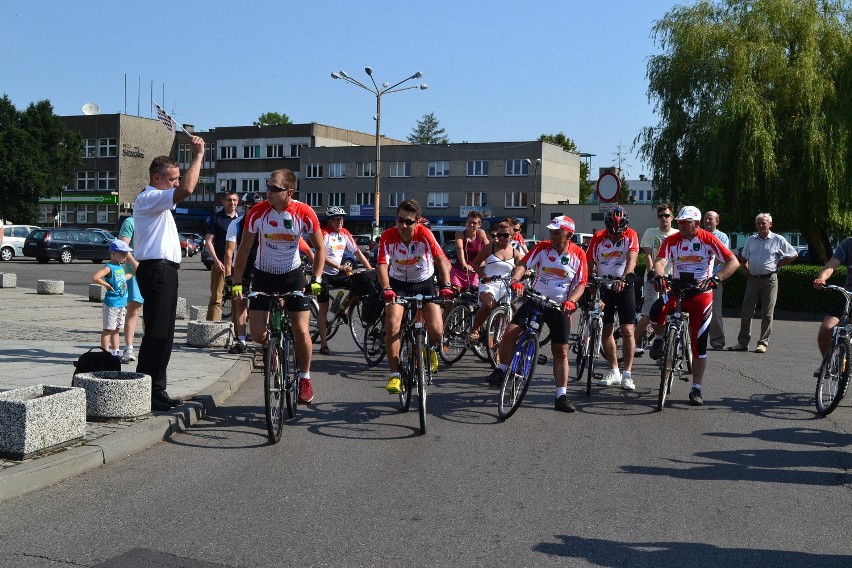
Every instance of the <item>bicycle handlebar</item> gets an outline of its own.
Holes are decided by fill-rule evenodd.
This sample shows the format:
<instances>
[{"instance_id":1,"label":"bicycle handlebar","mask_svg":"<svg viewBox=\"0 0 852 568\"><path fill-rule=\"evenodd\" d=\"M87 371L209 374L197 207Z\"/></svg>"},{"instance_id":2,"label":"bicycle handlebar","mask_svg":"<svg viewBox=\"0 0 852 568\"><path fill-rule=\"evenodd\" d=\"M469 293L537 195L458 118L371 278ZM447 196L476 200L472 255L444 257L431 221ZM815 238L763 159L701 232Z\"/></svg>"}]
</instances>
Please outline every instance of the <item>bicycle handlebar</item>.
<instances>
[{"instance_id":1,"label":"bicycle handlebar","mask_svg":"<svg viewBox=\"0 0 852 568\"><path fill-rule=\"evenodd\" d=\"M562 309L562 304L556 302L547 297L540 293L528 288L529 289L525 289L523 295L537 303L541 304L545 306L557 309L561 311Z\"/></svg>"}]
</instances>

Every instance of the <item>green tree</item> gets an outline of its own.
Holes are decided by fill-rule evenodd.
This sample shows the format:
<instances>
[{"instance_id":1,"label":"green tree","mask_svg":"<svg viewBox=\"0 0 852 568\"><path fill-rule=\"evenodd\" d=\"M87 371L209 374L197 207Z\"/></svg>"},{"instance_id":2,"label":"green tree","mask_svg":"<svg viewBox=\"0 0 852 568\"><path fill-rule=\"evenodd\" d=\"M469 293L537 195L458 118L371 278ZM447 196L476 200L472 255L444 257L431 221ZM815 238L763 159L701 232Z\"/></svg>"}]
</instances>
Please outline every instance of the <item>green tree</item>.
<instances>
[{"instance_id":1,"label":"green tree","mask_svg":"<svg viewBox=\"0 0 852 568\"><path fill-rule=\"evenodd\" d=\"M82 140L80 135L68 129L54 113L51 103L46 100L31 104L23 111L18 111L6 94L0 100L0 217L18 223L33 223L38 219L38 198L58 195L62 187L73 183L76 171L81 167Z\"/></svg>"},{"instance_id":2,"label":"green tree","mask_svg":"<svg viewBox=\"0 0 852 568\"><path fill-rule=\"evenodd\" d=\"M764 211L772 212L776 231L797 230L803 234L815 254L823 260L830 256L830 237L847 235L852 229L852 209L850 205L850 127L852 115L852 14L847 0L700 0L692 6L677 6L654 25L653 36L663 52L650 58L647 69L648 95L660 119L656 126L644 128L637 138L642 156L651 164L657 197L680 203L699 203L710 187L721 190L722 201L730 210L732 224L751 230L756 213Z\"/></svg>"},{"instance_id":3,"label":"green tree","mask_svg":"<svg viewBox=\"0 0 852 568\"><path fill-rule=\"evenodd\" d=\"M253 122L253 126L274 125L283 125L292 124L290 117L288 115L275 112L267 112L262 114L261 114L257 120Z\"/></svg>"},{"instance_id":4,"label":"green tree","mask_svg":"<svg viewBox=\"0 0 852 568\"><path fill-rule=\"evenodd\" d=\"M588 180L590 172L588 163L581 159L580 164L580 175L579 186L580 196L580 204L586 203L594 190L592 182ZM539 141L547 142L561 147L568 152L578 153L576 143L561 131L557 134L543 134L539 136Z\"/></svg>"},{"instance_id":5,"label":"green tree","mask_svg":"<svg viewBox=\"0 0 852 568\"><path fill-rule=\"evenodd\" d=\"M434 112L423 115L422 119L417 121L417 125L407 137L408 141L414 144L448 144L449 140L445 134L445 129L440 127L439 121L435 116Z\"/></svg>"}]
</instances>

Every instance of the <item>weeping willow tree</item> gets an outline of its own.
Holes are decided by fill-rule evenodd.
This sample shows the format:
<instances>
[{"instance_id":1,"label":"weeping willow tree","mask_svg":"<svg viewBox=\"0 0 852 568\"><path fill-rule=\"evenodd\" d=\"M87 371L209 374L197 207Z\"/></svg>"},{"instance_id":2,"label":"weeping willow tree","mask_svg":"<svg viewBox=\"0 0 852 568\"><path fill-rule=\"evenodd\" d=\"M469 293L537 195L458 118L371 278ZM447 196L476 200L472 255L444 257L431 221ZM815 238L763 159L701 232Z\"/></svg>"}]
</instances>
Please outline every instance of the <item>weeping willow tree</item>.
<instances>
[{"instance_id":1,"label":"weeping willow tree","mask_svg":"<svg viewBox=\"0 0 852 568\"><path fill-rule=\"evenodd\" d=\"M680 203L700 203L710 188L720 192L727 216L746 230L753 230L755 214L766 210L773 214L775 230L802 232L814 254L824 260L830 255L830 237L848 236L852 230L852 171L849 166L852 155L852 43L850 2L838 0L701 0L691 6L677 6L654 25L652 34L662 53L651 57L647 67L648 96L661 120L656 126L644 128L637 138L641 154L651 166L658 197Z\"/></svg>"}]
</instances>

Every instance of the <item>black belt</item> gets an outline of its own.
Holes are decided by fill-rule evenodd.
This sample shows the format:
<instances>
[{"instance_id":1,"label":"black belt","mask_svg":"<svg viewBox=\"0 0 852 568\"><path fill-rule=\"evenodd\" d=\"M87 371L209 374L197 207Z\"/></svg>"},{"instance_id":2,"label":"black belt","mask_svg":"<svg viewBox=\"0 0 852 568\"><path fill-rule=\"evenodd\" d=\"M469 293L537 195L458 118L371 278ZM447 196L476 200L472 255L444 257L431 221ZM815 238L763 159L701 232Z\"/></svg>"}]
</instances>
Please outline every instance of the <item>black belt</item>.
<instances>
[{"instance_id":1,"label":"black belt","mask_svg":"<svg viewBox=\"0 0 852 568\"><path fill-rule=\"evenodd\" d=\"M759 275L752 275L756 278L763 279L767 279L776 274L776 272L771 272L771 273Z\"/></svg>"},{"instance_id":2,"label":"black belt","mask_svg":"<svg viewBox=\"0 0 852 568\"><path fill-rule=\"evenodd\" d=\"M150 259L148 260L143 260L139 261L139 266L148 266L160 264L164 264L171 267L175 269L179 269L181 264L169 260L163 259Z\"/></svg>"}]
</instances>

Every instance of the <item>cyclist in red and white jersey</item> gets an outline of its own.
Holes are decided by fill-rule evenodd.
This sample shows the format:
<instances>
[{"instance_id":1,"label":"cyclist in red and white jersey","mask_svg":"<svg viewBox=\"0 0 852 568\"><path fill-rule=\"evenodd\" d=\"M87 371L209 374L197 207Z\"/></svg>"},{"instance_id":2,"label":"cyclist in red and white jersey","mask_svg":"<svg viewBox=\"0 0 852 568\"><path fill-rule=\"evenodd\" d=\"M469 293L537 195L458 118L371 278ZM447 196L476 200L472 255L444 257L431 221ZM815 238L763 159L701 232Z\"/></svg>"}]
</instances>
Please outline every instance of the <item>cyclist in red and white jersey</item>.
<instances>
[{"instance_id":1,"label":"cyclist in red and white jersey","mask_svg":"<svg viewBox=\"0 0 852 568\"><path fill-rule=\"evenodd\" d=\"M267 294L282 294L306 289L307 284L299 252L301 233L307 233L315 250L310 288L313 294L318 294L326 255L318 218L311 207L292 198L298 181L290 169L280 169L272 172L267 183L267 199L254 207L246 214L243 237L238 248L233 281L241 283L252 246L258 240L252 280L253 290ZM313 399L313 390L310 375L312 345L309 333L310 298L302 296L287 296L284 301L292 324L296 355L300 369L300 389L299 404L309 404ZM266 347L267 341L266 322L271 297L262 295L251 299L249 305L249 320L252 338ZM236 284L232 288L233 297L243 297L242 284Z\"/></svg>"},{"instance_id":2,"label":"cyclist in red and white jersey","mask_svg":"<svg viewBox=\"0 0 852 568\"><path fill-rule=\"evenodd\" d=\"M562 305L561 309L544 307L542 318L551 330L551 350L553 357L553 371L556 390L555 397L555 410L565 412L575 412L575 407L566 394L569 374L568 347L571 323L570 318L584 292L587 279L587 265L584 251L570 240L575 228L573 220L565 215L553 219L547 226L550 232L550 239L539 242L514 268L512 274L512 289L517 294L523 293L523 285L519 281L527 269L536 270L536 276L531 288ZM498 358L501 362L488 378L489 387L500 388L507 366L522 330L521 326L526 320L533 308L533 301L526 301L516 313L500 341Z\"/></svg>"},{"instance_id":3,"label":"cyclist in red and white jersey","mask_svg":"<svg viewBox=\"0 0 852 568\"><path fill-rule=\"evenodd\" d=\"M382 299L387 304L385 313L386 349L389 365L389 378L385 389L393 395L402 391L399 370L400 328L404 309L402 305L393 303L397 295L409 296L420 294L427 296L435 296L433 277L437 273L440 290L439 295L448 299L453 295L450 282L448 261L430 229L420 221L422 209L417 201L409 199L401 202L397 209L396 226L385 230L380 237L377 258L377 276L379 284L383 288ZM443 324L440 307L435 303L429 303L424 307L428 339L431 345L431 364L434 373L437 367L437 355L443 330Z\"/></svg>"},{"instance_id":4,"label":"cyclist in red and white jersey","mask_svg":"<svg viewBox=\"0 0 852 568\"><path fill-rule=\"evenodd\" d=\"M354 240L350 232L343 227L346 213L345 208L338 206L332 206L326 210L326 224L321 230L326 253L326 258L320 292L317 298L319 306L317 324L320 342L320 353L324 355L333 355L327 344L326 330L330 296L329 292L331 287L339 288L346 285L346 278L352 274L351 266L343 264L344 251L350 251L367 270L372 268L369 262Z\"/></svg>"},{"instance_id":5,"label":"cyclist in red and white jersey","mask_svg":"<svg viewBox=\"0 0 852 568\"><path fill-rule=\"evenodd\" d=\"M736 256L711 233L700 228L701 212L694 206L684 206L676 217L679 232L666 238L661 245L654 266L654 274L662 274L668 262L672 264L672 278L679 282L698 282L698 288L683 300L682 309L689 314L690 334L693 357L692 371L693 385L689 395L690 405L699 406L703 405L702 382L706 366L706 353L709 325L712 318L712 290L716 284L726 279L740 267ZM665 294L655 302L650 315L652 321L656 321L655 329L656 335L650 351L651 358L659 360L664 344L662 333L666 315L675 308L676 296ZM714 258L723 261L722 268L713 276ZM662 287L662 277L656 277L658 288Z\"/></svg>"}]
</instances>

